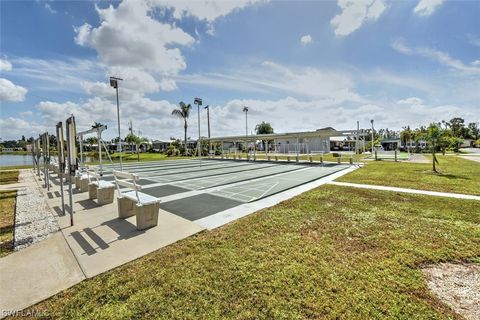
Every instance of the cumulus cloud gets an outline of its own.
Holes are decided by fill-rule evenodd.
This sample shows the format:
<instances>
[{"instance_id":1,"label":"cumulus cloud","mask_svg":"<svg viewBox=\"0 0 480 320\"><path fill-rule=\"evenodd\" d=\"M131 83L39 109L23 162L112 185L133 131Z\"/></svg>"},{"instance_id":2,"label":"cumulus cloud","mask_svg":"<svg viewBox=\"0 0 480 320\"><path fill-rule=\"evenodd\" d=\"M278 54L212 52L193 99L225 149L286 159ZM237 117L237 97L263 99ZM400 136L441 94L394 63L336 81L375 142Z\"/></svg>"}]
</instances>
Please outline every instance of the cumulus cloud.
<instances>
[{"instance_id":1,"label":"cumulus cloud","mask_svg":"<svg viewBox=\"0 0 480 320\"><path fill-rule=\"evenodd\" d=\"M13 84L12 82L6 79L2 78L0 78L0 101L9 101L16 102L23 101L25 100L25 96L28 90L25 88L21 86Z\"/></svg>"},{"instance_id":2,"label":"cumulus cloud","mask_svg":"<svg viewBox=\"0 0 480 320\"><path fill-rule=\"evenodd\" d=\"M423 100L421 98L415 97L409 97L409 98L398 100L400 101L397 101L398 104L409 105L419 105L423 104Z\"/></svg>"},{"instance_id":3,"label":"cumulus cloud","mask_svg":"<svg viewBox=\"0 0 480 320\"><path fill-rule=\"evenodd\" d=\"M78 44L91 47L97 51L103 62L112 67L120 66L133 67L150 70L163 75L173 75L186 68L185 60L177 46L192 45L195 39L179 28L156 20L150 15L152 7L144 1L122 1L116 9L111 5L105 9L95 8L101 20L101 25L95 28L86 24L75 29L77 33L75 40Z\"/></svg>"},{"instance_id":4,"label":"cumulus cloud","mask_svg":"<svg viewBox=\"0 0 480 320\"><path fill-rule=\"evenodd\" d=\"M382 14L387 9L383 0L338 0L337 3L341 9L341 13L337 15L330 21L332 26L334 27L335 36L346 36L357 30L365 23L371 21L376 21Z\"/></svg>"},{"instance_id":5,"label":"cumulus cloud","mask_svg":"<svg viewBox=\"0 0 480 320\"><path fill-rule=\"evenodd\" d=\"M435 12L444 2L444 0L421 0L414 9L413 11L418 15L423 16L429 16Z\"/></svg>"},{"instance_id":6,"label":"cumulus cloud","mask_svg":"<svg viewBox=\"0 0 480 320\"><path fill-rule=\"evenodd\" d=\"M8 61L4 59L0 59L0 71L11 71L12 69L12 64Z\"/></svg>"},{"instance_id":7,"label":"cumulus cloud","mask_svg":"<svg viewBox=\"0 0 480 320\"><path fill-rule=\"evenodd\" d=\"M312 43L313 39L312 39L311 35L305 35L301 37L300 41L302 45L306 45Z\"/></svg>"}]
</instances>

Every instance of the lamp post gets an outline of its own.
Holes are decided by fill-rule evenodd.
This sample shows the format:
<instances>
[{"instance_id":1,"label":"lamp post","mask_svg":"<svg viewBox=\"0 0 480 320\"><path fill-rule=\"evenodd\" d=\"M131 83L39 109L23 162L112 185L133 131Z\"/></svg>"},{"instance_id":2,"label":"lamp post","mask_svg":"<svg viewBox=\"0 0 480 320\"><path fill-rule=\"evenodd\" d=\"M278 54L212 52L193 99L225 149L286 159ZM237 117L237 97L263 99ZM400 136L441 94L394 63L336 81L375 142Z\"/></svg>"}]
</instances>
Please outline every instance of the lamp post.
<instances>
[{"instance_id":1,"label":"lamp post","mask_svg":"<svg viewBox=\"0 0 480 320\"><path fill-rule=\"evenodd\" d=\"M246 132L246 136L248 136L248 114L249 108L245 106L243 108L243 112L245 112L245 122Z\"/></svg>"},{"instance_id":2,"label":"lamp post","mask_svg":"<svg viewBox=\"0 0 480 320\"><path fill-rule=\"evenodd\" d=\"M198 105L197 106L198 116L198 131L197 150L197 156L200 157L201 157L201 150L200 125L200 110L199 108L202 104L202 99L197 97L194 100L194 104Z\"/></svg>"},{"instance_id":3,"label":"lamp post","mask_svg":"<svg viewBox=\"0 0 480 320\"><path fill-rule=\"evenodd\" d=\"M372 128L371 137L371 142L372 144L371 149L371 153L373 157L374 149L374 121L372 118L371 123Z\"/></svg>"},{"instance_id":4,"label":"lamp post","mask_svg":"<svg viewBox=\"0 0 480 320\"><path fill-rule=\"evenodd\" d=\"M120 170L123 170L122 161L122 145L121 141L120 124L119 102L118 87L118 81L123 79L116 77L110 77L110 86L116 89L116 94L117 112L118 132L118 149L120 153Z\"/></svg>"},{"instance_id":5,"label":"lamp post","mask_svg":"<svg viewBox=\"0 0 480 320\"><path fill-rule=\"evenodd\" d=\"M208 131L209 147L209 153L211 153L211 146L210 137L211 139L210 127L209 110L209 105L208 105L203 108L207 110L207 121Z\"/></svg>"}]
</instances>

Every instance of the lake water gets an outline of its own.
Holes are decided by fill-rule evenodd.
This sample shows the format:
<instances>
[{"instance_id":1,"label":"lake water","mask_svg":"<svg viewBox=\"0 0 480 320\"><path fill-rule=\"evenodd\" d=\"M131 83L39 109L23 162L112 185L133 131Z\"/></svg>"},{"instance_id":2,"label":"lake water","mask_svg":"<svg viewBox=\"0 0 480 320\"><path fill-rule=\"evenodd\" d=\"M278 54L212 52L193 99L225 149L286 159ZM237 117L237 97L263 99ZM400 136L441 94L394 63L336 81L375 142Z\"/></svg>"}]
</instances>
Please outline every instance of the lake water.
<instances>
[{"instance_id":1,"label":"lake water","mask_svg":"<svg viewBox=\"0 0 480 320\"><path fill-rule=\"evenodd\" d=\"M30 155L22 155L0 154L0 166L11 166L28 165L32 165L32 156Z\"/></svg>"}]
</instances>

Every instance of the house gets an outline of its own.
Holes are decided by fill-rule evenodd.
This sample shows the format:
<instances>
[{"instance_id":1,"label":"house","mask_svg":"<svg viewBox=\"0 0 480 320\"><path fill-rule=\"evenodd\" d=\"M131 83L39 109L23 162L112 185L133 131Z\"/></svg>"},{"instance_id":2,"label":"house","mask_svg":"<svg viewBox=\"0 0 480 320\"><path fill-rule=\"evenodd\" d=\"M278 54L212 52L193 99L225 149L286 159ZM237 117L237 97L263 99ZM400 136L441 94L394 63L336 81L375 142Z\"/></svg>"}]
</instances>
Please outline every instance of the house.
<instances>
[{"instance_id":1,"label":"house","mask_svg":"<svg viewBox=\"0 0 480 320\"><path fill-rule=\"evenodd\" d=\"M165 141L157 140L153 140L152 143L152 148L154 152L165 152L168 148L171 142L172 141Z\"/></svg>"}]
</instances>

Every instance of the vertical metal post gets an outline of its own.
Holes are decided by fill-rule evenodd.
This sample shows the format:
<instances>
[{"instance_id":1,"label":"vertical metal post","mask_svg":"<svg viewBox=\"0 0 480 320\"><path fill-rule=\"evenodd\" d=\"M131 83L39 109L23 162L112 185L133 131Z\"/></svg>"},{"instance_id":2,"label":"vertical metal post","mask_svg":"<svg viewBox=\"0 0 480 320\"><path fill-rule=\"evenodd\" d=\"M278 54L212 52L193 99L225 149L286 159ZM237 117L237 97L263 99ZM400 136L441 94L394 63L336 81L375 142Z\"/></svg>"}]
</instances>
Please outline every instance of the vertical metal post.
<instances>
[{"instance_id":1,"label":"vertical metal post","mask_svg":"<svg viewBox=\"0 0 480 320\"><path fill-rule=\"evenodd\" d=\"M200 113L199 104L197 104L198 118L198 132L197 149L197 155L199 158L200 160L201 156L201 142L200 135L201 137L200 124Z\"/></svg>"},{"instance_id":2,"label":"vertical metal post","mask_svg":"<svg viewBox=\"0 0 480 320\"><path fill-rule=\"evenodd\" d=\"M61 201L62 209L62 214L65 215L64 191L63 181L64 177L65 165L64 148L63 143L64 143L63 134L63 123L59 122L56 127L57 142L58 162L59 167L58 170L58 176L60 180Z\"/></svg>"},{"instance_id":3,"label":"vertical metal post","mask_svg":"<svg viewBox=\"0 0 480 320\"><path fill-rule=\"evenodd\" d=\"M374 150L374 121L372 118L371 123L372 128L371 137L371 152L373 156Z\"/></svg>"},{"instance_id":4,"label":"vertical metal post","mask_svg":"<svg viewBox=\"0 0 480 320\"><path fill-rule=\"evenodd\" d=\"M73 115L67 119L66 123L67 141L68 162L69 188L69 194L70 216L70 222L72 227L74 223L73 220L73 197L72 184L72 180L75 174L77 168L76 157L76 146L75 144L76 140L76 136L75 119Z\"/></svg>"},{"instance_id":5,"label":"vertical metal post","mask_svg":"<svg viewBox=\"0 0 480 320\"><path fill-rule=\"evenodd\" d=\"M212 154L212 144L210 140L211 136L210 128L210 124L209 109L209 105L208 105L204 108L207 109L207 121L208 131L209 147L209 156L213 155ZM213 154L215 154L214 151Z\"/></svg>"},{"instance_id":6,"label":"vertical metal post","mask_svg":"<svg viewBox=\"0 0 480 320\"><path fill-rule=\"evenodd\" d=\"M101 145L102 141L101 136L101 132L98 128L97 131L97 140L99 156L100 168L100 176L104 175L103 174L102 159L102 150Z\"/></svg>"},{"instance_id":7,"label":"vertical metal post","mask_svg":"<svg viewBox=\"0 0 480 320\"><path fill-rule=\"evenodd\" d=\"M121 172L123 170L122 159L122 145L121 140L120 121L119 102L118 88L118 84L117 82L116 89L116 94L117 112L117 116L118 134L118 139L119 139L118 143L118 147L120 154L119 161L120 159L120 168Z\"/></svg>"},{"instance_id":8,"label":"vertical metal post","mask_svg":"<svg viewBox=\"0 0 480 320\"><path fill-rule=\"evenodd\" d=\"M49 179L49 172L50 158L49 139L49 135L47 131L45 134L45 141L46 159L45 157L46 165L46 179L47 191L49 191L50 184Z\"/></svg>"},{"instance_id":9,"label":"vertical metal post","mask_svg":"<svg viewBox=\"0 0 480 320\"><path fill-rule=\"evenodd\" d=\"M360 137L359 132L359 121L357 121L357 125L356 140L355 145L357 161L357 165L359 165L360 154L359 137Z\"/></svg>"},{"instance_id":10,"label":"vertical metal post","mask_svg":"<svg viewBox=\"0 0 480 320\"><path fill-rule=\"evenodd\" d=\"M197 154L199 161L200 167L201 165L201 148L202 148L201 144L201 140L200 121L200 108L199 108L202 104L202 99L201 99L197 97L195 98L194 99L194 104L198 105L197 106L198 125L198 131L197 150Z\"/></svg>"}]
</instances>

